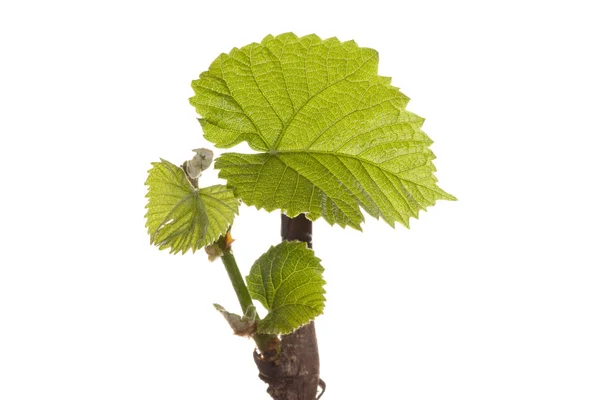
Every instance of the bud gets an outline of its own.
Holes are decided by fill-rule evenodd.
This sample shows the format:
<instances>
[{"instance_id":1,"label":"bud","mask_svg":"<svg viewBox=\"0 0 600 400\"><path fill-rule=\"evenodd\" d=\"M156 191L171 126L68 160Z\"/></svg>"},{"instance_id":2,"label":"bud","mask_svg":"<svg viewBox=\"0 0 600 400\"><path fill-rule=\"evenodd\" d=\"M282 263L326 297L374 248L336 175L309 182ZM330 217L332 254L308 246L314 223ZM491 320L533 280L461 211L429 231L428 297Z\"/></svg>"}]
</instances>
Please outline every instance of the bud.
<instances>
[{"instance_id":1,"label":"bud","mask_svg":"<svg viewBox=\"0 0 600 400\"><path fill-rule=\"evenodd\" d=\"M249 306L243 317L236 314L228 312L225 308L215 303L214 306L216 310L220 312L229 324L233 330L235 335L248 337L252 335L256 330L257 324L256 320L257 316L256 309L254 306Z\"/></svg>"},{"instance_id":2,"label":"bud","mask_svg":"<svg viewBox=\"0 0 600 400\"><path fill-rule=\"evenodd\" d=\"M205 249L209 259L211 262L218 258L223 256L223 252L217 243L213 243L213 244L206 246Z\"/></svg>"},{"instance_id":3,"label":"bud","mask_svg":"<svg viewBox=\"0 0 600 400\"><path fill-rule=\"evenodd\" d=\"M199 178L204 170L206 170L211 164L213 160L213 152L209 149L203 148L193 150L196 154L193 159L185 162L186 172L190 178L195 179Z\"/></svg>"}]
</instances>

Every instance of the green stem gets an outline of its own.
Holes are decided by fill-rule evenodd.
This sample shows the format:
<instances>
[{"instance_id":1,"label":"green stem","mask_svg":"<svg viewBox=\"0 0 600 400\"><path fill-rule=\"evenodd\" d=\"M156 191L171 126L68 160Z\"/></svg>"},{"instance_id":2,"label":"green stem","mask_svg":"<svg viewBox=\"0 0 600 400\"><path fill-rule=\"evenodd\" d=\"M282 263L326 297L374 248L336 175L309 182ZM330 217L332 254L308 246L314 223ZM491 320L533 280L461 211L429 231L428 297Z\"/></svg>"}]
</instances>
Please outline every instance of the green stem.
<instances>
[{"instance_id":1,"label":"green stem","mask_svg":"<svg viewBox=\"0 0 600 400\"><path fill-rule=\"evenodd\" d=\"M245 314L249 307L254 305L247 287L238 267L234 256L230 249L224 249L223 254L221 258L237 296L240 305L242 309L242 313ZM254 334L253 337L257 346L261 353L268 354L278 353L279 349L279 340L276 335L264 334ZM260 320L258 316L256 316L256 322Z\"/></svg>"},{"instance_id":2,"label":"green stem","mask_svg":"<svg viewBox=\"0 0 600 400\"><path fill-rule=\"evenodd\" d=\"M254 306L250 294L238 267L234 256L230 249L231 242L228 243L226 236L221 236L214 245L218 246L222 253L221 258L236 294L240 305L242 309L242 315L245 315L250 306ZM279 354L280 349L280 341L276 335L266 334L255 334L252 336L255 341L260 352L269 357ZM190 176L188 172L186 160L181 167L185 172L188 180L194 188L198 189L198 179ZM258 322L260 319L257 314L254 321ZM228 230L227 235L230 235Z\"/></svg>"},{"instance_id":3,"label":"green stem","mask_svg":"<svg viewBox=\"0 0 600 400\"><path fill-rule=\"evenodd\" d=\"M225 250L223 255L221 258L237 296L240 305L242 309L242 315L247 311L249 307L253 305L252 299L238 267L234 256L230 250Z\"/></svg>"}]
</instances>

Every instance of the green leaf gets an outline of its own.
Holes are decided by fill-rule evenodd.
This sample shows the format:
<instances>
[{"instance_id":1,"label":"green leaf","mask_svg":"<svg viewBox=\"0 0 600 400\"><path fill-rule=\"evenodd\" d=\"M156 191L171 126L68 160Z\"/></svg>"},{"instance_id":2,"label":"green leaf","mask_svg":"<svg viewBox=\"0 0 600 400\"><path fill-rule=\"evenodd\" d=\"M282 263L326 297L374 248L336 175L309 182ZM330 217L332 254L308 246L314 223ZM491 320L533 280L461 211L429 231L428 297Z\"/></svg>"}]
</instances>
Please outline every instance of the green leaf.
<instances>
[{"instance_id":1,"label":"green leaf","mask_svg":"<svg viewBox=\"0 0 600 400\"><path fill-rule=\"evenodd\" d=\"M198 249L212 243L227 231L238 211L239 201L234 195L233 191L222 185L216 185L205 188L197 189L192 186L187 179L183 170L171 163L161 159L161 162L152 163L153 167L149 170L149 174L145 183L148 187L148 192L146 196L148 200L146 218L146 226L151 238L151 243L157 245L161 250L169 248L171 253L181 252L185 254L190 249L194 252Z\"/></svg>"},{"instance_id":2,"label":"green leaf","mask_svg":"<svg viewBox=\"0 0 600 400\"><path fill-rule=\"evenodd\" d=\"M271 334L288 334L308 323L323 312L325 299L323 286L325 282L322 277L323 268L320 264L320 260L314 254L303 242L284 242L272 247L254 263L246 280L249 291L253 299L260 301L269 312L265 318L259 321L257 332Z\"/></svg>"},{"instance_id":3,"label":"green leaf","mask_svg":"<svg viewBox=\"0 0 600 400\"><path fill-rule=\"evenodd\" d=\"M337 38L321 39L315 35L300 37L287 33L274 37L269 35L260 44L254 43L218 57L192 84L196 95L189 100L202 117L200 121L206 138L219 147L231 147L245 140L258 154L225 153L216 161L215 166L244 202L269 211L280 209L290 217L305 213L312 220L322 217L331 224L348 225L358 229L364 218L360 208L393 226L397 221L408 227L410 219L440 199L451 200L456 199L438 187L434 175L433 154L429 148L433 141L420 129L424 119L404 109L410 99L390 84L391 79L377 75L378 53L372 49L358 47L354 41L340 42Z\"/></svg>"}]
</instances>

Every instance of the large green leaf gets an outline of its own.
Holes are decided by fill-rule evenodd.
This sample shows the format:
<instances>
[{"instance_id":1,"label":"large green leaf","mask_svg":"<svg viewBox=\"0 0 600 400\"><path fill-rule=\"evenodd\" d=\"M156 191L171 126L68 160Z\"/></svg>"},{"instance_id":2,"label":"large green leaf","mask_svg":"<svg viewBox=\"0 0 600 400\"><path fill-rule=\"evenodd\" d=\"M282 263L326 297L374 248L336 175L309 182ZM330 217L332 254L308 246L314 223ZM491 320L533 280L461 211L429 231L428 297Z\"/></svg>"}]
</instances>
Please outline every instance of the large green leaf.
<instances>
[{"instance_id":1,"label":"large green leaf","mask_svg":"<svg viewBox=\"0 0 600 400\"><path fill-rule=\"evenodd\" d=\"M288 334L308 323L323 312L325 299L323 286L325 282L322 277L323 268L320 264L320 260L314 254L303 242L290 242L286 241L272 247L254 263L246 280L252 298L259 301L269 311L266 317L258 322L257 333Z\"/></svg>"},{"instance_id":2,"label":"large green leaf","mask_svg":"<svg viewBox=\"0 0 600 400\"><path fill-rule=\"evenodd\" d=\"M146 183L148 187L148 192L146 196L148 200L146 217L147 221L146 226L151 238L151 242L161 249L170 248L170 253L176 253L180 251L184 254L190 249L194 252L198 249L212 243L227 231L238 211L239 201L234 195L233 191L222 185L216 185L205 188L197 189L192 186L187 179L183 170L169 162L161 159L161 162L152 163Z\"/></svg>"},{"instance_id":3,"label":"large green leaf","mask_svg":"<svg viewBox=\"0 0 600 400\"><path fill-rule=\"evenodd\" d=\"M435 157L429 148L433 141L420 129L424 119L404 109L409 99L396 88L390 85L391 79L377 75L378 53L372 49L358 47L354 41L342 42L335 38L323 40L314 34L299 38L290 32L274 37L269 35L260 44L254 43L220 56L192 84L196 95L189 100L202 117L200 121L206 138L219 147L230 147L244 141L260 154L225 153L216 161L215 166L244 202L269 211L280 209L291 217L304 212L312 220L322 217L331 224L348 225L358 229L364 218L360 207L376 218L380 217L393 226L396 221L408 226L410 217L418 217L418 212L434 204L438 199L455 200L437 186L432 161Z\"/></svg>"}]
</instances>

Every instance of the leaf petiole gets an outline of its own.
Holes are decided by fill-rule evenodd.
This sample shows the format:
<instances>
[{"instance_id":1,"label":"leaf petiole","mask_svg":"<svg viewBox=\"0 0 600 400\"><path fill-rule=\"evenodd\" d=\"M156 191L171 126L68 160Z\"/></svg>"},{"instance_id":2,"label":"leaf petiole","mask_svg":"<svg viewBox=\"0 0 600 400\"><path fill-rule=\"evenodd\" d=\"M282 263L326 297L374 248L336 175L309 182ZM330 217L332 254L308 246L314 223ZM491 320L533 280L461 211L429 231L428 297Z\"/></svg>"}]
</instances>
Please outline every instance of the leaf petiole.
<instances>
[{"instance_id":1,"label":"leaf petiole","mask_svg":"<svg viewBox=\"0 0 600 400\"><path fill-rule=\"evenodd\" d=\"M235 258L230 249L225 251L224 249L221 259L224 265L236 294L243 313L245 313L249 308L254 306L247 287L237 265Z\"/></svg>"}]
</instances>

